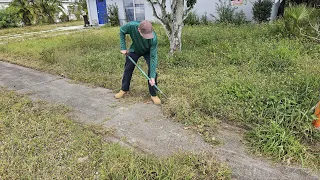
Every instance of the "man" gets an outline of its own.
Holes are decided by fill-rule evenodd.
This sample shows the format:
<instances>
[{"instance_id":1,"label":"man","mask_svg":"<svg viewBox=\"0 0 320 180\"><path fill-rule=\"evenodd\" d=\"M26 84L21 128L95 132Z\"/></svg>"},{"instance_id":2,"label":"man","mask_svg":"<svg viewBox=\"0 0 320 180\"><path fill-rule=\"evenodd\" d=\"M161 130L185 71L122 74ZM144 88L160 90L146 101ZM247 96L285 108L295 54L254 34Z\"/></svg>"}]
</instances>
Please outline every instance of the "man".
<instances>
[{"instance_id":1,"label":"man","mask_svg":"<svg viewBox=\"0 0 320 180\"><path fill-rule=\"evenodd\" d=\"M123 55L130 56L136 63L140 57L143 56L148 66L148 76L150 77L150 81L148 82L149 90L153 103L158 105L161 104L161 100L159 98L156 94L156 90L154 86L157 82L157 76L156 72L157 62L157 50L158 46L156 33L153 31L152 24L148 21L145 20L140 22L134 21L128 23L120 28L120 38L121 52ZM122 87L120 91L114 97L118 99L123 97L129 90L132 74L134 70L135 66L127 56L126 59L122 81ZM125 38L126 34L129 34L132 40L132 46L127 51Z\"/></svg>"}]
</instances>

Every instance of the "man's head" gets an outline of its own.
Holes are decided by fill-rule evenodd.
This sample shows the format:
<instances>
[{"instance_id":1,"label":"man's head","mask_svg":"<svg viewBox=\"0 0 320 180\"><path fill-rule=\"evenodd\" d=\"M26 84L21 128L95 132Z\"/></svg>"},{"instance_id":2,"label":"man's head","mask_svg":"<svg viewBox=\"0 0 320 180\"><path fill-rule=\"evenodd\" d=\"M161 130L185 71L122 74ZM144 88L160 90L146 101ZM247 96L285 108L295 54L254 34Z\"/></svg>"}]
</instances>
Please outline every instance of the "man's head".
<instances>
[{"instance_id":1,"label":"man's head","mask_svg":"<svg viewBox=\"0 0 320 180\"><path fill-rule=\"evenodd\" d=\"M152 24L149 21L145 20L143 21L141 21L139 26L138 29L138 30L143 38L148 39L152 39L154 37L153 32Z\"/></svg>"}]
</instances>

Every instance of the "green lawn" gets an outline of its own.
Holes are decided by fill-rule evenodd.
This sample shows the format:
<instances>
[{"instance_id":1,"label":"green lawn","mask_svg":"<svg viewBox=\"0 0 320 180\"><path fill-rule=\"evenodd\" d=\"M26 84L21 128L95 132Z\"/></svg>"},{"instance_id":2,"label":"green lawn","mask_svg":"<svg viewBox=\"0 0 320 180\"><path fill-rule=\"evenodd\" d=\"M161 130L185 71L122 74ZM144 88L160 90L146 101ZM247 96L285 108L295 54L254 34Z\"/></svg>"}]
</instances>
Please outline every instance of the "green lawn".
<instances>
[{"instance_id":1,"label":"green lawn","mask_svg":"<svg viewBox=\"0 0 320 180\"><path fill-rule=\"evenodd\" d=\"M320 60L320 44L297 38L289 38L280 34L281 26L271 25L248 25L238 26L213 24L206 26L185 26L183 32L183 51L172 56L168 56L169 42L162 27L156 26L159 42L159 86L165 93L169 95L169 99L164 99L164 112L180 122L189 126L195 126L203 135L205 139L210 142L216 126L216 119L241 126L248 130L246 141L251 148L252 152L270 157L275 160L290 164L296 163L316 169L320 166L319 154L320 150L320 132L315 130L312 126L312 119L309 110L319 99L320 78L319 74ZM56 74L63 74L72 79L115 90L120 90L124 58L119 52L119 27L105 27L75 34L21 42L0 46L0 58L9 61ZM145 79L136 71L134 75L131 92L133 97L149 98ZM142 60L139 64L146 68Z\"/></svg>"},{"instance_id":2,"label":"green lawn","mask_svg":"<svg viewBox=\"0 0 320 180\"><path fill-rule=\"evenodd\" d=\"M4 89L0 87L0 179L143 179L141 178L151 179L230 179L230 172L227 167L223 166L215 161L213 157L202 155L180 154L165 158L156 158L150 155L140 154L136 153L117 144L113 144L104 142L102 136L108 134L108 131L91 126L82 126L67 118L66 114L69 110L65 107L61 106L54 106L47 103L41 102L34 103L26 97Z\"/></svg>"}]
</instances>

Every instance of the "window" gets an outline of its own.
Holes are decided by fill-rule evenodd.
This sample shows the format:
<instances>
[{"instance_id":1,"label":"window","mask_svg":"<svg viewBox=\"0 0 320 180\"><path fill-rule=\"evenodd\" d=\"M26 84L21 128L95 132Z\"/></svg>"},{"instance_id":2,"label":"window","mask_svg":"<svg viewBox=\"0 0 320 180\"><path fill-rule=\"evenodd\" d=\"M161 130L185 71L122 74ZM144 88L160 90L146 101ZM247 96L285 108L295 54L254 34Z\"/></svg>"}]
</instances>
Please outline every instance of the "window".
<instances>
[{"instance_id":1,"label":"window","mask_svg":"<svg viewBox=\"0 0 320 180\"><path fill-rule=\"evenodd\" d=\"M144 0L124 0L124 5L126 16L128 21L132 21L134 20L141 21L145 19L145 15Z\"/></svg>"}]
</instances>

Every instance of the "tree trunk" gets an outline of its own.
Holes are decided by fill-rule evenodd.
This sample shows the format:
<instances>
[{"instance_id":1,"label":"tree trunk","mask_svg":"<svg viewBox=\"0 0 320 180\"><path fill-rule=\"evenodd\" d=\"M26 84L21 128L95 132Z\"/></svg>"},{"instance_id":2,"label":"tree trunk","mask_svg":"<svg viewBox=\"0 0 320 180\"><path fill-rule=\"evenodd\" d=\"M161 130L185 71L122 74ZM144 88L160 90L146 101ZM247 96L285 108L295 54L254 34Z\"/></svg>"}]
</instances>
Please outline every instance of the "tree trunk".
<instances>
[{"instance_id":1,"label":"tree trunk","mask_svg":"<svg viewBox=\"0 0 320 180\"><path fill-rule=\"evenodd\" d=\"M182 44L181 39L183 25L184 7L184 0L176 0L175 3L172 4L172 20L171 33L169 38L170 42L170 53L172 54L177 50L181 51Z\"/></svg>"},{"instance_id":2,"label":"tree trunk","mask_svg":"<svg viewBox=\"0 0 320 180\"><path fill-rule=\"evenodd\" d=\"M172 54L177 50L181 51L182 43L181 39L183 24L184 19L187 17L188 13L192 10L193 6L196 2L196 0L170 0L172 1L171 8L171 12L167 13L166 8L166 4L167 0L147 0L151 5L153 9L153 14L161 23L165 29L167 35L170 42L170 53ZM158 14L155 7L155 4L159 6L161 11L161 15ZM187 7L188 7L185 11L185 2L187 2Z\"/></svg>"}]
</instances>

